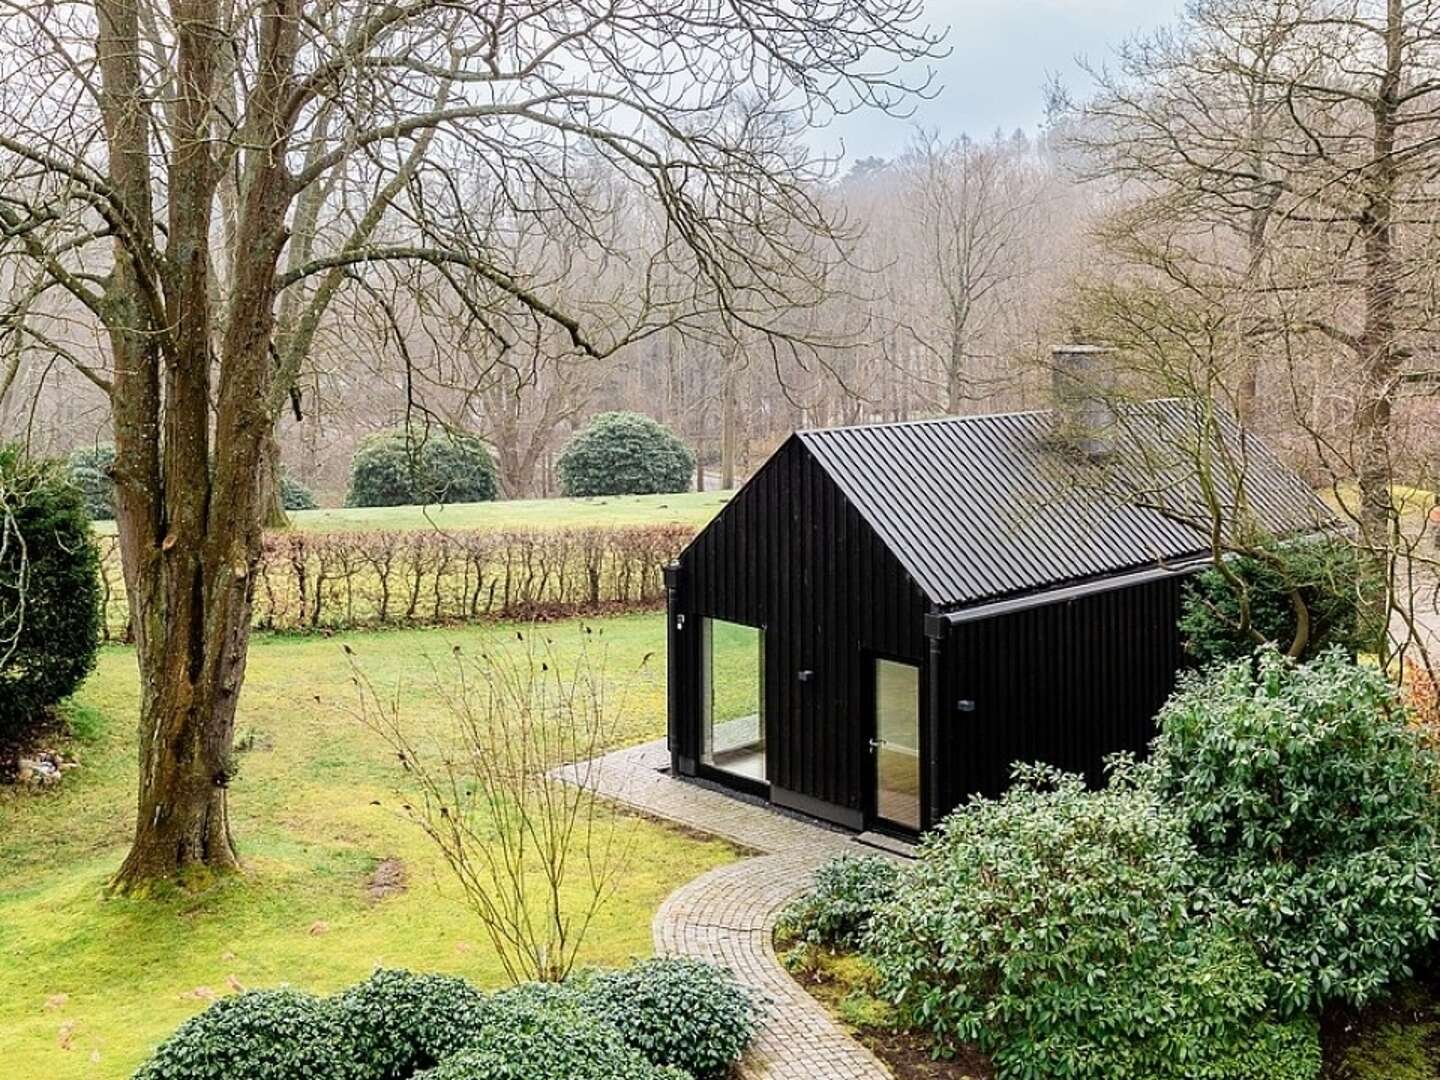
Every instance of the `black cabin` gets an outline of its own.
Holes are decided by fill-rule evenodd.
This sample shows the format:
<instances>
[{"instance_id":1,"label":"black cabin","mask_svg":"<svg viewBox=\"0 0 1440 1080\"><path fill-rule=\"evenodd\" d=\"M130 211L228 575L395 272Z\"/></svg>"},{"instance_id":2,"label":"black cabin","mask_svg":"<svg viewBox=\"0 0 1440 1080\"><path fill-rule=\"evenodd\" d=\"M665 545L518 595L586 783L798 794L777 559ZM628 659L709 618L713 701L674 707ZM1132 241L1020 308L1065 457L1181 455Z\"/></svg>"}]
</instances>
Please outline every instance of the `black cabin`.
<instances>
[{"instance_id":1,"label":"black cabin","mask_svg":"<svg viewBox=\"0 0 1440 1080\"><path fill-rule=\"evenodd\" d=\"M996 795L1006 786L1013 761L1044 761L1098 780L1107 754L1145 749L1153 734L1153 716L1172 689L1183 656L1177 621L1183 577L1209 559L1209 543L1180 505L1194 499L1188 451L1157 467L1154 446L1194 443L1195 405L1161 400L1131 407L1125 430L1139 452L1120 454L1057 436L1056 418L1069 410L952 418L798 432L786 441L669 568L669 745L675 773L706 778L850 828L912 833L926 829L972 794ZM1243 458L1241 492L1266 528L1282 536L1322 527L1328 514L1307 486L1255 440L1224 420L1228 460Z\"/></svg>"}]
</instances>

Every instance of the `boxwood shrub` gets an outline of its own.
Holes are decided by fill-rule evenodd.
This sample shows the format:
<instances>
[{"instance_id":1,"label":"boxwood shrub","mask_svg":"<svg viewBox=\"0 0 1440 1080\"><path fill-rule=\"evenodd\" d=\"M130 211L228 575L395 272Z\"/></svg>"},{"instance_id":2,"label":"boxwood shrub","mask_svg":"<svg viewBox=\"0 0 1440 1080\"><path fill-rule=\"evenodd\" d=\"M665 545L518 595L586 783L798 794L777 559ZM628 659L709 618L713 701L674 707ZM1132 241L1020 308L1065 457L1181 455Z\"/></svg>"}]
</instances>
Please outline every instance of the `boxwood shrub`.
<instances>
[{"instance_id":1,"label":"boxwood shrub","mask_svg":"<svg viewBox=\"0 0 1440 1080\"><path fill-rule=\"evenodd\" d=\"M777 932L787 940L852 952L861 946L876 910L893 897L900 870L894 861L877 855L863 857L841 856L822 865L814 874L809 889L783 909L778 919Z\"/></svg>"},{"instance_id":2,"label":"boxwood shrub","mask_svg":"<svg viewBox=\"0 0 1440 1080\"><path fill-rule=\"evenodd\" d=\"M405 1080L417 1071L434 1066L475 1041L493 1014L487 996L462 978L383 969L333 998L331 1006L355 1066L357 1080Z\"/></svg>"},{"instance_id":3,"label":"boxwood shrub","mask_svg":"<svg viewBox=\"0 0 1440 1080\"><path fill-rule=\"evenodd\" d=\"M353 457L347 505L353 507L374 507L491 501L497 497L496 471L487 449L473 438L438 430L426 432L389 431L372 435L363 440Z\"/></svg>"},{"instance_id":4,"label":"boxwood shrub","mask_svg":"<svg viewBox=\"0 0 1440 1080\"><path fill-rule=\"evenodd\" d=\"M654 1065L625 1041L619 1030L583 1007L579 993L570 987L529 984L493 996L487 1022L464 1050L447 1058L437 1067L420 1074L428 1080L684 1080L684 1072Z\"/></svg>"},{"instance_id":5,"label":"boxwood shrub","mask_svg":"<svg viewBox=\"0 0 1440 1080\"><path fill-rule=\"evenodd\" d=\"M327 1002L311 995L292 990L250 991L221 999L180 1026L134 1074L134 1080L316 1080L321 1077L348 1080L355 1075L342 1030Z\"/></svg>"},{"instance_id":6,"label":"boxwood shrub","mask_svg":"<svg viewBox=\"0 0 1440 1080\"><path fill-rule=\"evenodd\" d=\"M0 747L23 746L51 708L74 692L93 667L99 644L101 605L98 553L82 496L60 463L30 458L17 447L0 445L0 484L9 512L11 534L0 545L0 625L19 632L0 649Z\"/></svg>"},{"instance_id":7,"label":"boxwood shrub","mask_svg":"<svg viewBox=\"0 0 1440 1080\"><path fill-rule=\"evenodd\" d=\"M610 412L597 415L563 450L556 464L565 495L576 497L683 492L687 490L694 475L695 461L689 449L674 433L651 418L632 412Z\"/></svg>"},{"instance_id":8,"label":"boxwood shrub","mask_svg":"<svg viewBox=\"0 0 1440 1080\"><path fill-rule=\"evenodd\" d=\"M112 520L115 516L115 486L113 475L116 454L114 446L109 444L101 444L95 446L76 449L68 456L67 465L72 481L80 489L87 510L92 520Z\"/></svg>"},{"instance_id":9,"label":"boxwood shrub","mask_svg":"<svg viewBox=\"0 0 1440 1080\"><path fill-rule=\"evenodd\" d=\"M287 511L301 511L318 509L318 503L312 491L309 487L282 470L280 477L280 493L282 506Z\"/></svg>"},{"instance_id":10,"label":"boxwood shrub","mask_svg":"<svg viewBox=\"0 0 1440 1080\"><path fill-rule=\"evenodd\" d=\"M1273 650L1187 678L1161 712L1152 764L1158 795L1173 807L1198 854L1201 885L1243 930L1278 977L1281 1002L1295 1009L1339 998L1357 1005L1371 1000L1410 969L1412 959L1440 934L1440 841L1433 788L1437 759L1408 721L1397 690L1379 669L1354 663L1337 647L1309 663L1293 664Z\"/></svg>"},{"instance_id":11,"label":"boxwood shrub","mask_svg":"<svg viewBox=\"0 0 1440 1080\"><path fill-rule=\"evenodd\" d=\"M724 1076L740 1058L756 1032L760 1004L725 969L689 958L659 958L636 963L627 969L596 973L589 981L582 1000L587 1012L621 1032L625 1041L655 1065L675 1067L700 1080Z\"/></svg>"},{"instance_id":12,"label":"boxwood shrub","mask_svg":"<svg viewBox=\"0 0 1440 1080\"><path fill-rule=\"evenodd\" d=\"M902 874L895 897L874 919L868 943L883 991L908 1023L932 1033L940 1050L973 1041L992 1056L1001 1076L1129 1080L1309 1080L1319 1074L1318 1035L1310 1019L1279 1023L1267 1013L1271 978L1247 943L1191 910L1194 852L1174 817L1124 768L1102 792L1087 791L1081 778L1038 767L1020 767L1013 788L999 800L976 799L950 816L924 841L917 863Z\"/></svg>"}]
</instances>

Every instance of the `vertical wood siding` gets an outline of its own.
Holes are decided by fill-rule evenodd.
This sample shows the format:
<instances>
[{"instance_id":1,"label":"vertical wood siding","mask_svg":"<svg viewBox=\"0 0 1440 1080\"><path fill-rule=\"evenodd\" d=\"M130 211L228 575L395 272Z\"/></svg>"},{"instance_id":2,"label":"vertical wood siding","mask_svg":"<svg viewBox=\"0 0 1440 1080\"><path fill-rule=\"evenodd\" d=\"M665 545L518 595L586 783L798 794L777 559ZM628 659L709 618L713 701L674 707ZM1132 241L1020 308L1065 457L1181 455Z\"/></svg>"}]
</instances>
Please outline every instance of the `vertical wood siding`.
<instances>
[{"instance_id":1,"label":"vertical wood siding","mask_svg":"<svg viewBox=\"0 0 1440 1080\"><path fill-rule=\"evenodd\" d=\"M1182 580L1170 578L950 627L946 653L946 706L941 735L943 804L952 808L973 794L998 795L1008 784L1013 761L1042 761L1085 776L1093 784L1103 780L1103 759L1123 749L1143 754L1154 734L1153 717L1172 690L1184 657L1178 625ZM974 701L974 712L958 711L959 700Z\"/></svg>"},{"instance_id":2,"label":"vertical wood siding","mask_svg":"<svg viewBox=\"0 0 1440 1080\"><path fill-rule=\"evenodd\" d=\"M865 655L876 653L920 664L924 655L923 624L926 602L899 564L798 439L792 438L771 458L681 557L680 610L686 613L686 630L671 635L685 692L671 698L686 713L673 725L681 740L671 748L695 759L700 722L699 617L705 616L766 628L765 696L770 784L857 813L864 811L870 788L869 722ZM815 673L809 682L799 681L804 670Z\"/></svg>"}]
</instances>

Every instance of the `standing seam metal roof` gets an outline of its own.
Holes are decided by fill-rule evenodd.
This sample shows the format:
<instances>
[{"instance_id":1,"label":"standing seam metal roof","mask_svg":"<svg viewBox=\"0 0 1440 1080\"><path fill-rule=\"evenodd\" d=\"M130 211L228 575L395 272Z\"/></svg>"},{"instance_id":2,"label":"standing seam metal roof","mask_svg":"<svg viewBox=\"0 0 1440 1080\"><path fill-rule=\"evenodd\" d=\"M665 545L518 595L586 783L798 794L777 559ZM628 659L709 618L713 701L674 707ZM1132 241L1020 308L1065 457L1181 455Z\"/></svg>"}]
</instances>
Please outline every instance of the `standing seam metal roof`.
<instances>
[{"instance_id":1,"label":"standing seam metal roof","mask_svg":"<svg viewBox=\"0 0 1440 1080\"><path fill-rule=\"evenodd\" d=\"M896 556L933 605L949 608L1055 588L1208 554L1209 540L1196 526L1205 523L1195 465L1198 455L1183 449L1214 429L1199 421L1195 404L1166 399L1126 407L1111 435L1115 451L1098 464L1061 451L1053 437L1054 417L1050 410L802 431L797 436ZM1275 535L1293 535L1333 526L1334 518L1318 497L1253 434L1245 433L1223 413L1212 446L1243 480L1237 487L1256 522ZM1215 484L1228 523L1234 518L1237 486L1217 477Z\"/></svg>"}]
</instances>

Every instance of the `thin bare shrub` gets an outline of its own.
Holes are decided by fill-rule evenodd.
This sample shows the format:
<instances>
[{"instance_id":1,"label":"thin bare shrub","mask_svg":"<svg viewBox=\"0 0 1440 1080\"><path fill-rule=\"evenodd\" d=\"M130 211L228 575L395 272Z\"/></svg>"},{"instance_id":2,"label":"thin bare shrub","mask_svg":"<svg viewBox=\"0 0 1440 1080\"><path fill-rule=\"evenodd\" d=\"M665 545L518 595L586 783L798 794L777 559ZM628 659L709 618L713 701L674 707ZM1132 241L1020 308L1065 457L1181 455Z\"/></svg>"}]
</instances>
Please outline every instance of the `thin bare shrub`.
<instances>
[{"instance_id":1,"label":"thin bare shrub","mask_svg":"<svg viewBox=\"0 0 1440 1080\"><path fill-rule=\"evenodd\" d=\"M474 656L455 649L449 665L434 672L444 706L442 722L421 737L403 714L399 688L382 695L348 648L360 700L359 719L386 741L409 776L402 812L426 835L444 859L511 981L561 981L572 972L593 920L614 893L630 858L633 820L609 809L600 796L598 759L611 745L615 719L623 714L623 692L615 694L607 677L604 637L583 626L564 648L540 633L517 633L514 641L490 641ZM569 765L565 783L551 774Z\"/></svg>"}]
</instances>

